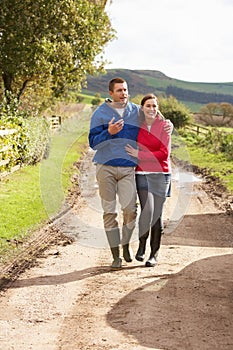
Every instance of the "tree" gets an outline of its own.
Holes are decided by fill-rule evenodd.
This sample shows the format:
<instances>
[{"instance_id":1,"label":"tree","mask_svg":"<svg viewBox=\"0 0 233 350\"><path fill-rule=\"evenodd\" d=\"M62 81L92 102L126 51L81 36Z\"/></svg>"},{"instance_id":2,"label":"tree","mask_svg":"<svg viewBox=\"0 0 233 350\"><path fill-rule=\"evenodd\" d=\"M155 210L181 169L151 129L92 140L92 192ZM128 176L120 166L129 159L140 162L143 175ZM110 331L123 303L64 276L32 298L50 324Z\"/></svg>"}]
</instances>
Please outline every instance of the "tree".
<instances>
[{"instance_id":1,"label":"tree","mask_svg":"<svg viewBox=\"0 0 233 350\"><path fill-rule=\"evenodd\" d=\"M224 125L226 125L230 124L233 120L233 105L229 103L224 102L220 104L222 115L222 120Z\"/></svg>"},{"instance_id":2,"label":"tree","mask_svg":"<svg viewBox=\"0 0 233 350\"><path fill-rule=\"evenodd\" d=\"M62 94L71 86L75 86L76 90L80 89L85 80L87 75L103 70L104 62L101 56L98 61L96 57L102 52L105 45L114 38L115 33L104 10L105 1L71 0L39 0L35 1L29 0L20 1L14 0L2 0L0 8L0 60L1 78L0 85L3 85L3 93L8 97L12 95L20 99L26 88L30 88L30 95L34 87L43 86L57 97Z\"/></svg>"},{"instance_id":3,"label":"tree","mask_svg":"<svg viewBox=\"0 0 233 350\"><path fill-rule=\"evenodd\" d=\"M180 128L188 124L192 119L192 115L190 111L185 105L178 101L175 97L171 96L167 97L169 98L158 97L159 104L159 108L162 113L165 117L165 118L170 119L173 124L175 128Z\"/></svg>"},{"instance_id":4,"label":"tree","mask_svg":"<svg viewBox=\"0 0 233 350\"><path fill-rule=\"evenodd\" d=\"M206 122L210 122L210 124L214 125L214 118L213 120L214 115L220 114L219 113L219 104L217 103L209 103L205 105L200 109L201 119L202 120Z\"/></svg>"},{"instance_id":5,"label":"tree","mask_svg":"<svg viewBox=\"0 0 233 350\"><path fill-rule=\"evenodd\" d=\"M221 102L223 103L209 103L204 106L200 109L200 117L204 122L214 126L218 125L221 126L226 125L230 125L233 120L233 105L229 103L225 102Z\"/></svg>"}]
</instances>

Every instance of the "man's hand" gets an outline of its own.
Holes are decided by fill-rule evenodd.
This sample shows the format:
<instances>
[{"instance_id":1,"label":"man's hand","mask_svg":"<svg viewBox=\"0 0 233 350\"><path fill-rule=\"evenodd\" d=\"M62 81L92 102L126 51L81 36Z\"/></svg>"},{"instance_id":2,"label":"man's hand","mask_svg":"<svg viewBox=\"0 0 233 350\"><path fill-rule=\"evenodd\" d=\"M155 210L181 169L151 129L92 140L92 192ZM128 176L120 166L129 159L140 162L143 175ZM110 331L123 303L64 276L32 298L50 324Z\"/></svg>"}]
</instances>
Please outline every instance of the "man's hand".
<instances>
[{"instance_id":1,"label":"man's hand","mask_svg":"<svg viewBox=\"0 0 233 350\"><path fill-rule=\"evenodd\" d=\"M108 124L108 131L111 135L115 135L116 134L122 130L124 125L124 121L125 120L121 119L114 123L115 118L112 118L110 122Z\"/></svg>"},{"instance_id":2,"label":"man's hand","mask_svg":"<svg viewBox=\"0 0 233 350\"><path fill-rule=\"evenodd\" d=\"M164 125L164 129L168 134L172 134L174 127L172 123L169 119L165 119L165 118L162 113L158 110L158 114L160 119L165 121L167 123Z\"/></svg>"},{"instance_id":3,"label":"man's hand","mask_svg":"<svg viewBox=\"0 0 233 350\"><path fill-rule=\"evenodd\" d=\"M166 124L164 125L164 129L168 134L172 134L174 127L172 123L169 119L165 119Z\"/></svg>"}]
</instances>

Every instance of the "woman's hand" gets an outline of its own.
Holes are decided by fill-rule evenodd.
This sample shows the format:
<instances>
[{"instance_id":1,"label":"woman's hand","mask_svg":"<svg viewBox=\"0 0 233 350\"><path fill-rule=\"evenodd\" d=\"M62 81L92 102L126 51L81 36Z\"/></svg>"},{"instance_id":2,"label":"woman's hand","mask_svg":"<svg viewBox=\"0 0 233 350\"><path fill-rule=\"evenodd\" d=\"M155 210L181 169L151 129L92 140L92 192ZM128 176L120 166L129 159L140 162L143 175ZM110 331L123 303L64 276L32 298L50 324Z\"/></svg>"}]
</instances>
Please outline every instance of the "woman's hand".
<instances>
[{"instance_id":1,"label":"woman's hand","mask_svg":"<svg viewBox=\"0 0 233 350\"><path fill-rule=\"evenodd\" d=\"M127 146L125 148L126 151L129 155L133 157L138 158L138 149L133 148L131 145L127 144Z\"/></svg>"}]
</instances>

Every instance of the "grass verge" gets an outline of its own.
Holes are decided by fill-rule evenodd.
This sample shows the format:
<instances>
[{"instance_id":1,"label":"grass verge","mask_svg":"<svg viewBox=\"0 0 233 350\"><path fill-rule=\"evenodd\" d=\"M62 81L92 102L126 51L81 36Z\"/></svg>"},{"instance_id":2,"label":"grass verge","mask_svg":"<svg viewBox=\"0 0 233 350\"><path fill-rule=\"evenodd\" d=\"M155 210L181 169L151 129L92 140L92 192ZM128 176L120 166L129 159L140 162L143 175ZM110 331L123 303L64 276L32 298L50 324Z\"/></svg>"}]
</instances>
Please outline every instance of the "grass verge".
<instances>
[{"instance_id":1,"label":"grass verge","mask_svg":"<svg viewBox=\"0 0 233 350\"><path fill-rule=\"evenodd\" d=\"M200 168L208 169L208 171L211 176L218 177L226 189L231 193L233 193L233 162L226 159L226 157L222 154L211 154L205 151L204 149L188 147L189 152L191 160L193 165L196 165Z\"/></svg>"},{"instance_id":2,"label":"grass verge","mask_svg":"<svg viewBox=\"0 0 233 350\"><path fill-rule=\"evenodd\" d=\"M87 108L77 118L77 115L65 121L60 132L52 135L51 139L49 157L38 164L34 166L27 166L0 181L0 197L1 201L0 212L0 259L13 248L17 249L17 244L29 236L31 232L37 229L61 209L68 191L72 184L71 180L72 174L77 173L77 169L72 165L79 160L87 146L87 134L89 126L89 118L90 112Z\"/></svg>"},{"instance_id":3,"label":"grass verge","mask_svg":"<svg viewBox=\"0 0 233 350\"><path fill-rule=\"evenodd\" d=\"M185 138L175 135L172 142L173 144L172 154L180 160L204 170L211 176L218 178L222 184L230 194L233 194L233 162L227 159L225 155L222 153L215 154L207 152L206 148L196 146L192 146L189 141L185 142Z\"/></svg>"}]
</instances>

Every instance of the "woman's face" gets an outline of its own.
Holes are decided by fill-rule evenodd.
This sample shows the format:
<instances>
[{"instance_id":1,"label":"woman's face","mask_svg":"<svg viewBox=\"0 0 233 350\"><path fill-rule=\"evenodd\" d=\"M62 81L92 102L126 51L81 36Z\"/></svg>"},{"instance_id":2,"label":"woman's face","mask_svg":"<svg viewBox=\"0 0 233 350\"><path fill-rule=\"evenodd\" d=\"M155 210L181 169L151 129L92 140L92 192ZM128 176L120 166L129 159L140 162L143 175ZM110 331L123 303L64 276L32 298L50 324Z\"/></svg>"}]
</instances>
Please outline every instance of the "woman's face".
<instances>
[{"instance_id":1,"label":"woman's face","mask_svg":"<svg viewBox=\"0 0 233 350\"><path fill-rule=\"evenodd\" d=\"M145 119L149 121L150 120L154 120L156 117L158 110L158 104L156 99L147 99L142 107L143 113L144 111Z\"/></svg>"}]
</instances>

